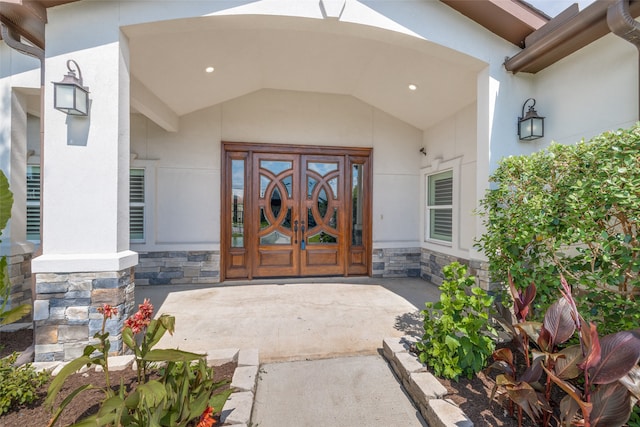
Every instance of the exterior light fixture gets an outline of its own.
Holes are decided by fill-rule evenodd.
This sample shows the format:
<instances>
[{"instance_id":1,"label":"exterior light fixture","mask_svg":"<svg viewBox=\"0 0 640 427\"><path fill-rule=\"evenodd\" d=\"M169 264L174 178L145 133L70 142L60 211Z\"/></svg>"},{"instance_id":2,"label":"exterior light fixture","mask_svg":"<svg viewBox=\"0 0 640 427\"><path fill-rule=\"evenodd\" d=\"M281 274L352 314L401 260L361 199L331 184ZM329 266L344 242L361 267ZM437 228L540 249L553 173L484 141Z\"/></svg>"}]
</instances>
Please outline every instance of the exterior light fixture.
<instances>
[{"instance_id":1,"label":"exterior light fixture","mask_svg":"<svg viewBox=\"0 0 640 427\"><path fill-rule=\"evenodd\" d=\"M539 116L534 108L536 102L534 98L529 98L524 103L522 109L522 116L518 118L518 135L520 140L528 141L538 139L544 137L544 117ZM526 116L524 111L525 107L530 100L532 103L527 111Z\"/></svg>"},{"instance_id":2,"label":"exterior light fixture","mask_svg":"<svg viewBox=\"0 0 640 427\"><path fill-rule=\"evenodd\" d=\"M53 82L54 86L54 108L63 112L68 115L83 116L88 116L89 94L88 88L83 86L82 75L78 64L73 60L68 60L67 63L68 72L60 82ZM78 77L76 77L76 69L78 73Z\"/></svg>"}]
</instances>

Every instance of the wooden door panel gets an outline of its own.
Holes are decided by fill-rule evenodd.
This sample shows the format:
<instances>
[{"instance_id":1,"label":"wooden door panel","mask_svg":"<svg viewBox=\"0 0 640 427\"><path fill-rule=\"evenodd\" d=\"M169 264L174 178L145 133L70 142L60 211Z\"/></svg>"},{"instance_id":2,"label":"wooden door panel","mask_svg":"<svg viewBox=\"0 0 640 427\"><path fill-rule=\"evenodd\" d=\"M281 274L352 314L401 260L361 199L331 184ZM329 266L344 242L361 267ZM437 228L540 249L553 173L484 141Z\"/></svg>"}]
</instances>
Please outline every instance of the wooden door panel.
<instances>
[{"instance_id":1,"label":"wooden door panel","mask_svg":"<svg viewBox=\"0 0 640 427\"><path fill-rule=\"evenodd\" d=\"M298 237L294 227L294 219L298 217L299 207L298 199L299 195L299 156L286 154L255 153L253 160L253 199L258 219L252 226L251 238L256 242L254 254L254 275L258 277L273 276L299 276L299 264Z\"/></svg>"},{"instance_id":2,"label":"wooden door panel","mask_svg":"<svg viewBox=\"0 0 640 427\"><path fill-rule=\"evenodd\" d=\"M301 252L301 275L344 275L345 216L344 188L344 156L302 156L301 163L301 169L303 185L305 192L301 201L301 208L306 224L306 230L304 234L305 245Z\"/></svg>"},{"instance_id":3,"label":"wooden door panel","mask_svg":"<svg viewBox=\"0 0 640 427\"><path fill-rule=\"evenodd\" d=\"M221 240L224 277L237 278L358 275L370 273L371 245L371 196L370 149L356 148L296 146L226 143L222 146L225 154L222 226ZM240 177L239 171L245 175L246 185Z\"/></svg>"}]
</instances>

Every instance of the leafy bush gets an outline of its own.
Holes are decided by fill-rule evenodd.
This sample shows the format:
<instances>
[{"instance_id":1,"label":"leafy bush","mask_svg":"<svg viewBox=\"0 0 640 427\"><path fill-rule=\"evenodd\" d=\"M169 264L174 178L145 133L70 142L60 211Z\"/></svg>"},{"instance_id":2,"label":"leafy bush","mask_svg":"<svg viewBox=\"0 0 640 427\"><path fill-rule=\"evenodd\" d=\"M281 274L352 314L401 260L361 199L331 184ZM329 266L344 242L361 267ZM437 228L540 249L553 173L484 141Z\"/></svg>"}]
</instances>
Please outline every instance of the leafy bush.
<instances>
[{"instance_id":1,"label":"leafy bush","mask_svg":"<svg viewBox=\"0 0 640 427\"><path fill-rule=\"evenodd\" d=\"M29 364L16 367L14 364L18 357L18 352L0 359L0 415L9 411L15 406L29 404L34 402L38 399L37 390L45 384L49 378L49 374L45 372L36 372L34 368Z\"/></svg>"},{"instance_id":2,"label":"leafy bush","mask_svg":"<svg viewBox=\"0 0 640 427\"><path fill-rule=\"evenodd\" d=\"M420 360L432 368L437 376L456 379L462 374L470 378L485 367L487 359L493 352L495 345L490 335L495 333L489 322L490 308L493 304L493 298L475 284L475 278L467 275L466 267L456 262L443 268L445 280L440 287L441 292L440 301L436 303L427 302L423 311L425 333L421 341L417 343Z\"/></svg>"},{"instance_id":3,"label":"leafy bush","mask_svg":"<svg viewBox=\"0 0 640 427\"><path fill-rule=\"evenodd\" d=\"M481 211L487 231L477 243L489 259L492 279L506 283L509 273L518 284L536 283L538 291L534 315L538 320L555 299L557 278L560 272L575 287L578 307L587 319L596 321L606 333L633 328L640 323L640 305L636 302L640 294L640 243L638 235L640 224L640 125L630 129L604 133L590 141L568 146L553 144L547 149L528 156L516 156L503 159L491 177L492 187L481 202Z\"/></svg>"},{"instance_id":4,"label":"leafy bush","mask_svg":"<svg viewBox=\"0 0 640 427\"><path fill-rule=\"evenodd\" d=\"M31 311L31 306L27 304L16 306L10 309L7 306L9 302L11 292L11 288L6 271L7 264L5 255L0 258L0 325L8 324L19 320ZM4 229L10 217L13 200L13 195L9 189L9 183L4 173L0 170L0 232Z\"/></svg>"}]
</instances>

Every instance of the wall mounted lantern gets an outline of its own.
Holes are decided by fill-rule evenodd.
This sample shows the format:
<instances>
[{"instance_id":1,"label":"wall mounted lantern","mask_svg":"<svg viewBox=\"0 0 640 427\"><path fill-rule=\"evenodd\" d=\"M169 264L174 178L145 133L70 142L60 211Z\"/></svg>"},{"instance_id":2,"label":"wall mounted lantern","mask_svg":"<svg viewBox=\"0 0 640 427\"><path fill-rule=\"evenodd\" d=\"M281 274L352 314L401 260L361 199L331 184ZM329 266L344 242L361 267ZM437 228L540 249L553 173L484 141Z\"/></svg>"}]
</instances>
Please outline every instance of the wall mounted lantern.
<instances>
[{"instance_id":1,"label":"wall mounted lantern","mask_svg":"<svg viewBox=\"0 0 640 427\"><path fill-rule=\"evenodd\" d=\"M522 107L522 116L518 118L518 133L519 139L529 141L544 137L544 117L539 116L534 108L536 102L534 98L529 98L524 103ZM530 100L532 102L526 114L526 116L524 111L525 107Z\"/></svg>"},{"instance_id":2,"label":"wall mounted lantern","mask_svg":"<svg viewBox=\"0 0 640 427\"><path fill-rule=\"evenodd\" d=\"M83 86L82 75L78 64L73 60L67 60L67 67L69 71L60 82L53 82L54 86L54 108L63 112L69 115L84 116L88 116L89 92L88 88ZM71 68L73 63L75 70ZM76 69L78 73L78 77L76 77Z\"/></svg>"}]
</instances>

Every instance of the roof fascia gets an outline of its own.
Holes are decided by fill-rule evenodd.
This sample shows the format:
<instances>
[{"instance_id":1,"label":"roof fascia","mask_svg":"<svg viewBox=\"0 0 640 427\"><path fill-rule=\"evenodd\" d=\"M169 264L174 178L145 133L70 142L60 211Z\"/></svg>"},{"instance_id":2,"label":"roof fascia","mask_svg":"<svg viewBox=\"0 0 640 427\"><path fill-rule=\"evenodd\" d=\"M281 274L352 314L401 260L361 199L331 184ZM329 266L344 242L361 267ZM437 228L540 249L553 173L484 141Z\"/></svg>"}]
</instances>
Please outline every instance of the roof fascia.
<instances>
[{"instance_id":1,"label":"roof fascia","mask_svg":"<svg viewBox=\"0 0 640 427\"><path fill-rule=\"evenodd\" d=\"M542 27L526 39L526 46L521 52L506 60L504 64L506 69L514 74L519 72L536 73L611 32L607 23L607 9L614 2L612 0L596 1L577 14L557 17L562 18L559 23L549 22L549 28ZM640 16L640 0L629 0L629 10L632 17Z\"/></svg>"},{"instance_id":2,"label":"roof fascia","mask_svg":"<svg viewBox=\"0 0 640 427\"><path fill-rule=\"evenodd\" d=\"M47 22L47 8L56 6L67 3L73 2L78 0L0 0L0 21L8 27L37 47L44 49L45 43L45 25Z\"/></svg>"},{"instance_id":3,"label":"roof fascia","mask_svg":"<svg viewBox=\"0 0 640 427\"><path fill-rule=\"evenodd\" d=\"M518 46L523 47L526 36L545 25L549 20L547 16L522 2L514 0L440 0L445 4L478 23L492 32Z\"/></svg>"}]
</instances>

